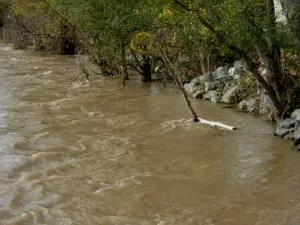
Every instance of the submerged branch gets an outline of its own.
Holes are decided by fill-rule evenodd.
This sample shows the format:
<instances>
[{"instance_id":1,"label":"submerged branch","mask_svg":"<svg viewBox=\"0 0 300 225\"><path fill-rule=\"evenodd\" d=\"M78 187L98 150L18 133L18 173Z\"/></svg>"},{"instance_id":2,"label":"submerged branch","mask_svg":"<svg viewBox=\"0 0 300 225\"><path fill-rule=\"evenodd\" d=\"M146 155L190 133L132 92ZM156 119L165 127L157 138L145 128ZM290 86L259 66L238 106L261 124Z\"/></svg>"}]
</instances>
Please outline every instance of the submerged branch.
<instances>
[{"instance_id":1,"label":"submerged branch","mask_svg":"<svg viewBox=\"0 0 300 225\"><path fill-rule=\"evenodd\" d=\"M238 128L228 125L224 124L224 123L212 121L207 120L200 118L198 118L199 121L197 122L204 124L211 125L209 126L221 128L229 130L235 130ZM189 119L191 120L187 120L186 122L194 122L194 119Z\"/></svg>"}]
</instances>

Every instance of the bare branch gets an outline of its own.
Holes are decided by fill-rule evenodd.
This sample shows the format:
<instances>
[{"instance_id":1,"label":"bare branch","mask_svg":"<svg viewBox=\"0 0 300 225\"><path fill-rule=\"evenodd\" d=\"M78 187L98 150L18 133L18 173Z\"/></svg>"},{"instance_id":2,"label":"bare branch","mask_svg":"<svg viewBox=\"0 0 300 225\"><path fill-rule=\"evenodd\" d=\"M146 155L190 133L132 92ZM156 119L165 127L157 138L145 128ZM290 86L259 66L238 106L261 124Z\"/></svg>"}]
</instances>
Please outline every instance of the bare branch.
<instances>
[{"instance_id":1,"label":"bare branch","mask_svg":"<svg viewBox=\"0 0 300 225\"><path fill-rule=\"evenodd\" d=\"M142 66L141 62L138 58L136 54L133 49L130 49L130 51L137 63L140 68Z\"/></svg>"},{"instance_id":2,"label":"bare branch","mask_svg":"<svg viewBox=\"0 0 300 225\"><path fill-rule=\"evenodd\" d=\"M135 70L141 75L143 75L143 73L141 69L137 66L134 65L130 63L127 63L128 66Z\"/></svg>"}]
</instances>

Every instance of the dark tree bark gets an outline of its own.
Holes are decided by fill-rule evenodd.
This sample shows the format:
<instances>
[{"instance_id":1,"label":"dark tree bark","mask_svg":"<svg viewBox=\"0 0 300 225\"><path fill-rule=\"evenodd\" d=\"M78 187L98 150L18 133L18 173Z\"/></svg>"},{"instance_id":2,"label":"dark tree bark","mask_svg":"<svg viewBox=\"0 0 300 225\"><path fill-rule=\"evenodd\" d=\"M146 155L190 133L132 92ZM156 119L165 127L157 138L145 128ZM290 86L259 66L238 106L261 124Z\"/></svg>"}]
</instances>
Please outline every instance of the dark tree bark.
<instances>
[{"instance_id":1,"label":"dark tree bark","mask_svg":"<svg viewBox=\"0 0 300 225\"><path fill-rule=\"evenodd\" d=\"M123 40L122 39L120 43L121 51L122 64L123 82L124 87L126 83L126 80L129 80L128 71L126 59L126 53L125 44Z\"/></svg>"},{"instance_id":2,"label":"dark tree bark","mask_svg":"<svg viewBox=\"0 0 300 225\"><path fill-rule=\"evenodd\" d=\"M143 62L141 63L143 63L141 68L142 70L142 81L145 82L152 82L151 69L151 61L149 56L148 55L144 55L143 58Z\"/></svg>"},{"instance_id":3,"label":"dark tree bark","mask_svg":"<svg viewBox=\"0 0 300 225\"><path fill-rule=\"evenodd\" d=\"M145 53L142 53L142 60L140 60L133 49L131 51L133 58L134 56L135 62L134 64L129 64L129 66L138 72L142 77L142 81L145 82L152 82L152 70L151 57L147 54L147 50L145 46L144 49Z\"/></svg>"},{"instance_id":4,"label":"dark tree bark","mask_svg":"<svg viewBox=\"0 0 300 225\"><path fill-rule=\"evenodd\" d=\"M261 42L263 44L257 48L256 48L263 64L267 67L267 80L274 89L279 100L279 102L283 100L281 95L283 92L282 79L284 79L283 71L281 67L281 55L280 48L277 42L276 37L276 18L275 11L274 0L266 0L266 21L268 21L265 42Z\"/></svg>"},{"instance_id":5,"label":"dark tree bark","mask_svg":"<svg viewBox=\"0 0 300 225\"><path fill-rule=\"evenodd\" d=\"M62 22L60 28L61 35L60 38L60 44L61 54L68 55L73 55L75 54L76 44L75 32L74 28L69 25Z\"/></svg>"}]
</instances>

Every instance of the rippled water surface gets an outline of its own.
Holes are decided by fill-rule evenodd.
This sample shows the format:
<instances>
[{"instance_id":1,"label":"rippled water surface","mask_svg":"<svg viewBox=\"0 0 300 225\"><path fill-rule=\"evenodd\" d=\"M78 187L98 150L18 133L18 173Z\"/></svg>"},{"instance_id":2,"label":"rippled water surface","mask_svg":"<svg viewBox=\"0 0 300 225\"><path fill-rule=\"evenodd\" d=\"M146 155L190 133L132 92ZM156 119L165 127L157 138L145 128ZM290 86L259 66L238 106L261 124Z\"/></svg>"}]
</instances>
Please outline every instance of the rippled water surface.
<instances>
[{"instance_id":1,"label":"rippled water surface","mask_svg":"<svg viewBox=\"0 0 300 225\"><path fill-rule=\"evenodd\" d=\"M158 84L141 84L138 77L133 77L124 88L119 78L107 78L93 76L89 85L78 79L74 83L74 79L78 74L78 58L62 56L44 56L35 54L30 51L16 51L1 43L0 53L0 225L38 225L42 224L53 225L294 225L300 224L300 154L291 150L291 144L272 136L273 128L270 124L258 118L216 105L198 101L192 102L202 118L224 122L240 129L233 132L214 129L204 125L187 124L182 121L189 115L180 95L172 89L164 89Z\"/></svg>"}]
</instances>

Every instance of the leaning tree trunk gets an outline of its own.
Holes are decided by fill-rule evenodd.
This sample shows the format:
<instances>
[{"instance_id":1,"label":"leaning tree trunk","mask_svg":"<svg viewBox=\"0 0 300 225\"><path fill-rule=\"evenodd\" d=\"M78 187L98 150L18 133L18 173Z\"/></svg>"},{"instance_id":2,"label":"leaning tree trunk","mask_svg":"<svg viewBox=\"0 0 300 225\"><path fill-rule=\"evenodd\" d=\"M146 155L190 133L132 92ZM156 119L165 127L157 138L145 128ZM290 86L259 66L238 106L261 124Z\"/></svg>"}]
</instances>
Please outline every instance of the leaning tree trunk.
<instances>
[{"instance_id":1,"label":"leaning tree trunk","mask_svg":"<svg viewBox=\"0 0 300 225\"><path fill-rule=\"evenodd\" d=\"M258 68L256 68L252 67L253 75L255 78L263 88L264 89L271 100L276 110L277 118L280 118L283 112L283 106L280 100L279 99L277 94L273 87L264 79L258 70Z\"/></svg>"},{"instance_id":2,"label":"leaning tree trunk","mask_svg":"<svg viewBox=\"0 0 300 225\"><path fill-rule=\"evenodd\" d=\"M193 122L199 122L198 116L197 115L193 108L192 109L191 103L185 90L181 81L178 77L180 76L174 71L172 72L171 70L172 76L174 79L177 86L180 90L187 106L193 117Z\"/></svg>"},{"instance_id":3,"label":"leaning tree trunk","mask_svg":"<svg viewBox=\"0 0 300 225\"><path fill-rule=\"evenodd\" d=\"M209 126L217 127L230 130L235 130L236 128L232 126L227 125L219 122L209 121L198 117L192 106L187 94L183 86L183 84L180 76L177 69L177 63L175 63L175 64L170 61L162 49L161 51L164 62L167 68L175 82L177 87L178 87L181 92L187 106L189 110L193 117L191 120L187 120L186 122L198 122L204 124L211 125Z\"/></svg>"},{"instance_id":4,"label":"leaning tree trunk","mask_svg":"<svg viewBox=\"0 0 300 225\"><path fill-rule=\"evenodd\" d=\"M261 62L266 66L266 74L265 78L268 83L274 91L273 93L267 93L272 100L277 110L278 117L282 116L284 105L284 99L282 95L284 91L283 83L284 75L283 71L281 67L281 55L280 48L277 42L276 37L276 14L275 9L274 0L265 0L266 4L265 3L266 19L267 23L266 36L264 40L262 40L260 46L256 46L256 50L260 57Z\"/></svg>"},{"instance_id":5,"label":"leaning tree trunk","mask_svg":"<svg viewBox=\"0 0 300 225\"><path fill-rule=\"evenodd\" d=\"M161 50L164 62L167 68L175 82L181 93L188 108L193 117L193 122L199 122L199 119L195 111L192 106L187 94L184 88L179 74L178 73L176 68L168 58L165 53L165 52Z\"/></svg>"}]
</instances>

